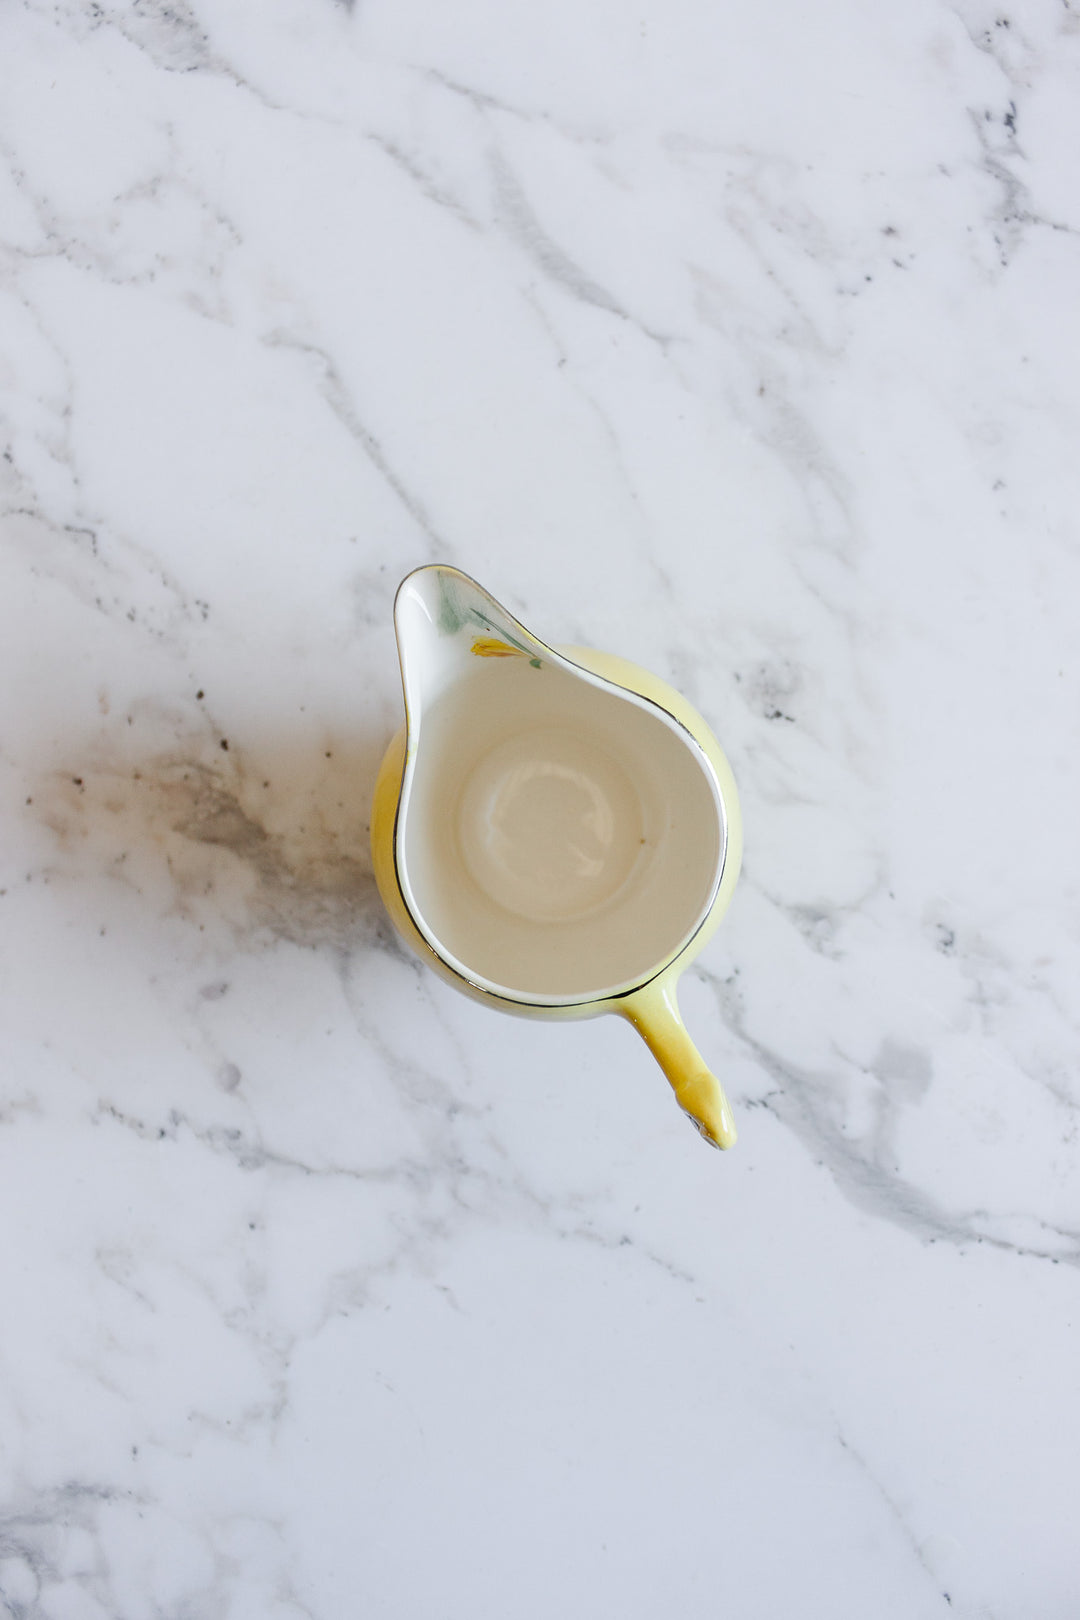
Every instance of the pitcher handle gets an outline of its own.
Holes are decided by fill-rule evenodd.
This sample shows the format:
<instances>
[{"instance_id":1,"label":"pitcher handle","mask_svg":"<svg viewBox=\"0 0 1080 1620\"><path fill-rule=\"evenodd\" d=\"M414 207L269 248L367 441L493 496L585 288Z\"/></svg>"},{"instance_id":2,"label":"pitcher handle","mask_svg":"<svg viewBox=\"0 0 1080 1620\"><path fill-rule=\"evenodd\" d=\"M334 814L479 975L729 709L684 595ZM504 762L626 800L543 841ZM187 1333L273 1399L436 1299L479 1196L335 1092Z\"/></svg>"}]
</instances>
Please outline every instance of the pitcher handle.
<instances>
[{"instance_id":1,"label":"pitcher handle","mask_svg":"<svg viewBox=\"0 0 1080 1620\"><path fill-rule=\"evenodd\" d=\"M677 1101L705 1139L720 1149L728 1149L736 1143L737 1135L733 1114L720 1082L709 1070L685 1028L677 1002L675 979L662 976L622 999L616 1009L637 1029L674 1090Z\"/></svg>"}]
</instances>

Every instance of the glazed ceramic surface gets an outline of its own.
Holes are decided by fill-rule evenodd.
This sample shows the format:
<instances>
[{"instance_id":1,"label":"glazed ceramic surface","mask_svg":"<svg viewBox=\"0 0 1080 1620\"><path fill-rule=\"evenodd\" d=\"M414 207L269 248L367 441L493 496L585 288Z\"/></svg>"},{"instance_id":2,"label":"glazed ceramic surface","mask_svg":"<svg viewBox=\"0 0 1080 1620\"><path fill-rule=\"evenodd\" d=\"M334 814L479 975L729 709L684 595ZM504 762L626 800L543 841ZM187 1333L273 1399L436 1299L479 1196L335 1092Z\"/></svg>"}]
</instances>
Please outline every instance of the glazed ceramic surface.
<instances>
[{"instance_id":1,"label":"glazed ceramic surface","mask_svg":"<svg viewBox=\"0 0 1080 1620\"><path fill-rule=\"evenodd\" d=\"M676 978L706 941L731 897L742 851L738 803L731 770L700 716L654 677L596 653L573 660L538 640L476 583L456 569L434 565L409 576L397 594L395 615L408 722L384 758L372 808L372 851L381 893L401 933L462 989L505 1010L552 1017L617 1012L641 1028L691 1119L714 1146L730 1147L736 1136L729 1105L683 1028L675 997Z\"/></svg>"},{"instance_id":2,"label":"glazed ceramic surface","mask_svg":"<svg viewBox=\"0 0 1080 1620\"><path fill-rule=\"evenodd\" d=\"M0 1617L31 1620L1076 1620L1080 1277L1079 551L1080 36L1074 0L716 4L714 0L341 0L20 0L0 7ZM613 648L688 698L731 759L746 822L743 868L723 922L678 981L688 1028L730 1095L740 1141L721 1157L691 1132L636 1032L612 1019L502 1017L404 946L375 888L366 807L403 703L391 613L399 580L429 563L457 566L558 649ZM535 675L518 658L475 663Z\"/></svg>"},{"instance_id":3,"label":"glazed ceramic surface","mask_svg":"<svg viewBox=\"0 0 1080 1620\"><path fill-rule=\"evenodd\" d=\"M573 664L511 622L492 599L456 571L435 568L409 579L398 598L398 630L409 710L409 754L397 814L396 872L414 920L438 952L468 980L498 996L536 1005L596 1002L653 975L685 947L710 911L724 867L727 818L718 783L706 756L665 711Z\"/></svg>"}]
</instances>

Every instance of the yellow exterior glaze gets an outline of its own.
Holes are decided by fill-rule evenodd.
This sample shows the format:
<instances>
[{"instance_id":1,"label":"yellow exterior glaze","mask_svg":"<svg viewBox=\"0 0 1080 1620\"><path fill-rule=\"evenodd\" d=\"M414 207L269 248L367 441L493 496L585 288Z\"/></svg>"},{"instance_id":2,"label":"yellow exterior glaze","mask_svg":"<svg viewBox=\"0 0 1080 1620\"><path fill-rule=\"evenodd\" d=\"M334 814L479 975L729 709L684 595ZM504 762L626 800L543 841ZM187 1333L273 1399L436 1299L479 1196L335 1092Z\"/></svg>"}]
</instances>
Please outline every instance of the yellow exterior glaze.
<instances>
[{"instance_id":1,"label":"yellow exterior glaze","mask_svg":"<svg viewBox=\"0 0 1080 1620\"><path fill-rule=\"evenodd\" d=\"M569 647L555 650L584 669L655 702L682 725L707 756L717 776L727 818L727 842L724 868L714 904L700 929L672 960L657 963L651 976L627 994L565 1006L525 1004L484 991L449 966L419 933L407 908L398 879L395 856L397 810L406 760L407 728L400 730L386 750L377 779L371 815L371 847L378 890L397 931L416 954L456 989L493 1008L525 1017L565 1020L615 1013L627 1019L640 1033L673 1088L678 1102L706 1139L719 1148L730 1148L737 1138L732 1113L719 1081L708 1069L686 1031L676 1001L678 976L712 936L731 900L741 864L742 835L737 792L730 766L702 717L680 694L651 673L622 658L588 649Z\"/></svg>"}]
</instances>

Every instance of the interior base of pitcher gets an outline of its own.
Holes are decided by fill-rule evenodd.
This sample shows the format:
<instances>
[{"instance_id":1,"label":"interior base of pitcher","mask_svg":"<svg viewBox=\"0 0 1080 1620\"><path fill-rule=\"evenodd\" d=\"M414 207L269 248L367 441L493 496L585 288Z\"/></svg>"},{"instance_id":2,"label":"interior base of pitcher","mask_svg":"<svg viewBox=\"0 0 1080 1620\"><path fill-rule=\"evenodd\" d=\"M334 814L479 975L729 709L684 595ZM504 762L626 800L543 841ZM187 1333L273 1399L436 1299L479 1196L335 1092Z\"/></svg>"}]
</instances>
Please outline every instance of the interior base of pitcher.
<instances>
[{"instance_id":1,"label":"interior base of pitcher","mask_svg":"<svg viewBox=\"0 0 1080 1620\"><path fill-rule=\"evenodd\" d=\"M546 727L510 737L479 758L464 785L458 806L457 833L463 861L473 880L500 909L534 923L573 923L610 903L633 877L646 852L646 815L634 783L621 764L595 740L569 728Z\"/></svg>"},{"instance_id":2,"label":"interior base of pitcher","mask_svg":"<svg viewBox=\"0 0 1080 1620\"><path fill-rule=\"evenodd\" d=\"M700 758L681 732L651 711L548 664L538 671L521 661L516 667L477 671L438 701L424 721L404 841L407 873L415 905L436 948L475 982L532 1000L591 999L644 977L682 945L708 910L722 851L723 829L716 791Z\"/></svg>"}]
</instances>

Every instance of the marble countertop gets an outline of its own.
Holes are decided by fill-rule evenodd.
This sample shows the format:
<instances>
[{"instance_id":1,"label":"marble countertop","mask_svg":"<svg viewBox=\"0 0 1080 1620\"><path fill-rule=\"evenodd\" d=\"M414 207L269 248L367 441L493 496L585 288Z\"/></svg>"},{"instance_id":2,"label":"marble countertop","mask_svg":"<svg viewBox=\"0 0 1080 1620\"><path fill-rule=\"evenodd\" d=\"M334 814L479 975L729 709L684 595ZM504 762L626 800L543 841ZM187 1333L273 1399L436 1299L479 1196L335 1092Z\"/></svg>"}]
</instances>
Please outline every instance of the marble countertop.
<instances>
[{"instance_id":1,"label":"marble countertop","mask_svg":"<svg viewBox=\"0 0 1080 1620\"><path fill-rule=\"evenodd\" d=\"M1080 1610L1076 1517L1080 1450L1080 901L1077 868L1080 14L1074 0L748 7L691 0L441 4L431 0L28 0L0 11L1 383L4 404L0 920L0 1613L22 1620L550 1620L550 1616L696 1620L1073 1620ZM375 892L365 830L375 767L402 710L390 607L402 574L437 559L471 572L546 641L606 647L657 671L703 710L732 760L743 800L747 857L732 911L682 987L688 1024L731 1092L742 1139L722 1157L698 1141L634 1033L613 1018L560 1026L504 1019L453 994L397 944Z\"/></svg>"}]
</instances>

